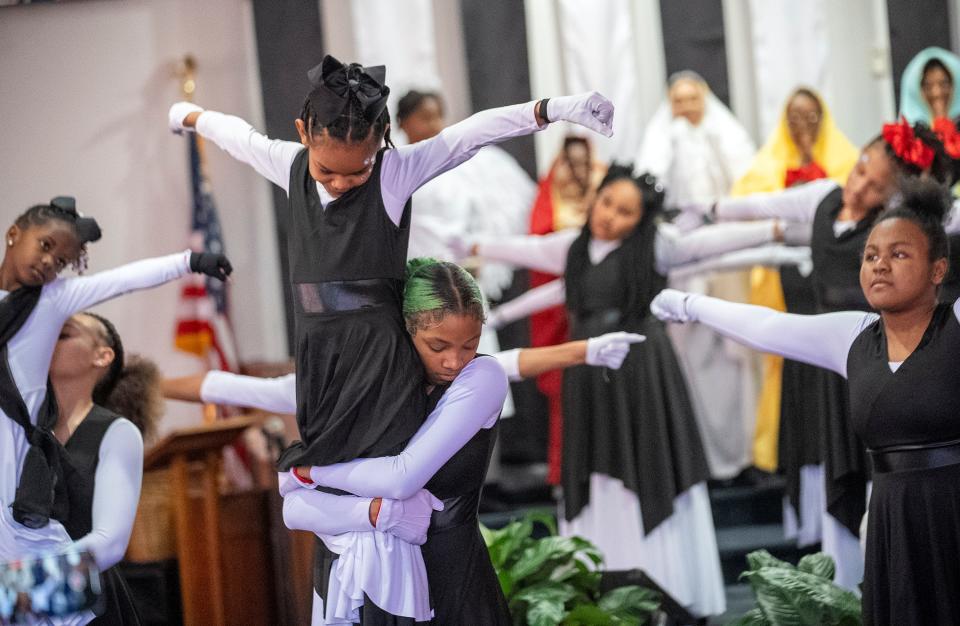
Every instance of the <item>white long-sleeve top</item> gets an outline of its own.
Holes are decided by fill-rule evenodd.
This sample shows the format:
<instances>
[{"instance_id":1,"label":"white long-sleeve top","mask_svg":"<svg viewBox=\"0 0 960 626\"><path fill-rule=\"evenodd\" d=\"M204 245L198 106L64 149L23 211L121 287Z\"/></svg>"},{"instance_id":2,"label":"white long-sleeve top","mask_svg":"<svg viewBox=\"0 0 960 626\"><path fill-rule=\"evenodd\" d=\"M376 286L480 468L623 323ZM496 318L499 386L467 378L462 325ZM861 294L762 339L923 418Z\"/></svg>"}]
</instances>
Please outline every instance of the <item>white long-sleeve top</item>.
<instances>
[{"instance_id":1,"label":"white long-sleeve top","mask_svg":"<svg viewBox=\"0 0 960 626\"><path fill-rule=\"evenodd\" d=\"M98 465L96 471L92 507L92 529L88 534L75 542L74 549L92 552L99 569L104 570L118 563L125 554L132 530L138 505L143 473L143 442L140 432L133 423L126 419L117 419L109 426L100 444Z\"/></svg>"},{"instance_id":2,"label":"white long-sleeve top","mask_svg":"<svg viewBox=\"0 0 960 626\"><path fill-rule=\"evenodd\" d=\"M477 357L467 364L447 390L400 456L361 459L315 469L312 476L318 484L344 490L361 496L404 499L413 495L464 445L482 428L490 428L496 423L507 389L507 378L499 360L487 357ZM295 384L295 374L273 379L261 379L257 385L248 384L249 378L222 372L210 372L205 378L200 392L204 401L227 399L230 404L277 408L286 412L293 407L295 398L290 391ZM516 362L516 351L506 351L504 362ZM255 389L243 395L242 389Z\"/></svg>"},{"instance_id":3,"label":"white long-sleeve top","mask_svg":"<svg viewBox=\"0 0 960 626\"><path fill-rule=\"evenodd\" d=\"M46 385L50 361L63 324L72 315L102 302L131 291L153 287L177 278L189 272L190 250L167 256L143 260L89 276L56 279L43 287L39 301L23 327L8 343L8 360L13 378L26 404L32 422L36 423L37 415L46 393ZM52 520L45 528L29 529L13 520L10 506L14 499L28 445L22 427L4 414L0 418L0 559L9 560L27 555L53 551L69 545L70 539L61 524ZM6 297L7 292L0 289L0 298Z\"/></svg>"},{"instance_id":4,"label":"white long-sleeve top","mask_svg":"<svg viewBox=\"0 0 960 626\"><path fill-rule=\"evenodd\" d=\"M419 491L446 462L482 428L490 428L496 423L506 395L507 381L502 368L494 358L479 357L472 360L459 374L402 453L396 456L360 460L313 470L310 474L318 484L332 487L334 483L350 487L336 487L363 497L335 496L311 490L298 490L285 496L284 519L288 527L309 530L317 534L331 550L340 555L332 575L324 612L327 623L348 623L356 618L365 594L387 611L421 620L429 619L429 593L420 549L383 532L371 532L366 516L371 496L404 500ZM295 406L295 375L258 381L222 372L210 372L200 388L203 401L227 400L229 404L251 405L281 412L290 412Z\"/></svg>"},{"instance_id":5,"label":"white long-sleeve top","mask_svg":"<svg viewBox=\"0 0 960 626\"><path fill-rule=\"evenodd\" d=\"M388 150L383 154L380 182L385 209L394 224L399 224L405 203L419 187L440 174L471 158L480 148L541 130L534 116L535 101L482 111L446 128L434 137L417 143ZM211 140L235 158L250 165L260 174L287 192L293 159L306 147L299 143L267 138L240 118L213 111L204 111L197 120L196 129L199 134ZM317 191L324 207L334 198L317 182Z\"/></svg>"},{"instance_id":6,"label":"white long-sleeve top","mask_svg":"<svg viewBox=\"0 0 960 626\"><path fill-rule=\"evenodd\" d=\"M874 313L851 311L812 315L799 315L778 312L761 306L733 303L706 296L692 295L687 302L686 309L692 321L697 321L732 339L752 348L831 370L845 377L848 353L856 337L880 317ZM953 304L954 315L960 320L960 299ZM900 363L890 362L891 370L896 370Z\"/></svg>"},{"instance_id":7,"label":"white long-sleeve top","mask_svg":"<svg viewBox=\"0 0 960 626\"><path fill-rule=\"evenodd\" d=\"M657 272L666 275L673 269L735 251L773 243L776 220L758 221L705 226L686 233L669 224L659 224L654 241L654 253ZM496 238L480 238L475 240L478 256L505 262L524 268L560 275L564 272L569 249L580 233L580 229L571 228L544 235L530 235ZM496 315L498 322L503 324L518 320L545 309L564 303L566 295L563 280L558 279L527 292L497 308ZM588 246L591 263L597 264L620 246L620 242L591 239Z\"/></svg>"}]
</instances>

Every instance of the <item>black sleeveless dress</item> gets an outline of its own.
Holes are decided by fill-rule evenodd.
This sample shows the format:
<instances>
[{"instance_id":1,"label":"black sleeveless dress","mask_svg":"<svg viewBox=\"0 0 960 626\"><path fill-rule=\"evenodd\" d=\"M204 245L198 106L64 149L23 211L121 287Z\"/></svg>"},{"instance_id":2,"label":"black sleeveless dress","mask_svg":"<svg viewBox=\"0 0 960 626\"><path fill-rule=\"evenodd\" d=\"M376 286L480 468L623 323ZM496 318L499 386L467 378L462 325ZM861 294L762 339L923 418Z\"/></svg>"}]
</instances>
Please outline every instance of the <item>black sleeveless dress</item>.
<instances>
[{"instance_id":1,"label":"black sleeveless dress","mask_svg":"<svg viewBox=\"0 0 960 626\"><path fill-rule=\"evenodd\" d=\"M648 312L651 299L666 285L666 279L655 271L653 250L656 227L652 223L638 227L638 231L596 265L589 260L587 231L571 246L566 273L566 289L572 341L621 330L646 335L646 342L634 345L618 371L582 365L564 370L562 392L564 424L562 479L565 519L574 520L590 501L590 474L597 473L621 480L626 488L636 493L640 502L645 535L673 514L673 500L692 486L709 478L708 468L683 373L663 323Z\"/></svg>"},{"instance_id":2,"label":"black sleeveless dress","mask_svg":"<svg viewBox=\"0 0 960 626\"><path fill-rule=\"evenodd\" d=\"M818 465L822 463L821 444L821 417L819 413L819 400L811 391L819 383L819 368L789 359L784 359L782 373L782 384L780 408L780 427L778 437L778 472L785 476L785 495L801 520L801 467L808 465ZM811 276L803 277L795 266L780 266L779 272L787 313L811 315L817 313L816 298Z\"/></svg>"},{"instance_id":3,"label":"black sleeveless dress","mask_svg":"<svg viewBox=\"0 0 960 626\"><path fill-rule=\"evenodd\" d=\"M327 465L363 457L397 454L424 421L423 369L405 329L401 313L402 287L405 270L411 206L408 200L399 227L391 222L384 207L379 181L384 151L379 151L370 179L323 207L308 166L308 152L305 148L293 162L289 187L290 232L288 244L295 319L297 386L297 422L301 439L281 454L277 469L284 471L295 465Z\"/></svg>"},{"instance_id":4,"label":"black sleeveless dress","mask_svg":"<svg viewBox=\"0 0 960 626\"><path fill-rule=\"evenodd\" d=\"M906 626L960 624L960 463L931 469L874 472L868 527L863 603L865 624ZM960 352L960 327L951 304L940 304L916 350L906 359L895 373L889 369L886 342L882 321L877 321L858 336L851 347L847 361L853 424L871 450L908 445L928 445L960 439L960 375L957 368L957 357Z\"/></svg>"},{"instance_id":5,"label":"black sleeveless dress","mask_svg":"<svg viewBox=\"0 0 960 626\"><path fill-rule=\"evenodd\" d=\"M99 460L100 445L107 430L113 422L121 417L95 404L90 412L77 428L65 445L68 462L74 471L69 487L70 508L69 517L63 524L71 538L76 541L90 533L92 529L92 508L95 485L95 475ZM112 567L102 572L104 609L91 624L125 626L141 624L130 592L116 567Z\"/></svg>"},{"instance_id":6,"label":"black sleeveless dress","mask_svg":"<svg viewBox=\"0 0 960 626\"><path fill-rule=\"evenodd\" d=\"M817 382L812 388L819 403L821 447L824 465L827 511L855 536L859 536L859 527L866 508L866 485L871 474L864 444L855 432L851 421L847 381L833 371L818 369ZM834 224L842 207L842 189L838 188L826 196L816 211L811 242L813 265L812 279L818 314L849 310L871 310L860 286L859 277L862 252L876 215L871 213L837 238L834 233Z\"/></svg>"},{"instance_id":7,"label":"black sleeveless dress","mask_svg":"<svg viewBox=\"0 0 960 626\"><path fill-rule=\"evenodd\" d=\"M433 512L427 541L422 547L434 613L434 624L445 626L512 626L508 607L479 528L478 509L485 478L500 423L491 428L482 429L430 478L425 488L444 502L445 510ZM371 612L369 600L361 610L362 624L414 625L413 619L386 616L374 606ZM437 386L429 396L429 411L434 408L449 386ZM475 358L493 358L479 355Z\"/></svg>"}]
</instances>

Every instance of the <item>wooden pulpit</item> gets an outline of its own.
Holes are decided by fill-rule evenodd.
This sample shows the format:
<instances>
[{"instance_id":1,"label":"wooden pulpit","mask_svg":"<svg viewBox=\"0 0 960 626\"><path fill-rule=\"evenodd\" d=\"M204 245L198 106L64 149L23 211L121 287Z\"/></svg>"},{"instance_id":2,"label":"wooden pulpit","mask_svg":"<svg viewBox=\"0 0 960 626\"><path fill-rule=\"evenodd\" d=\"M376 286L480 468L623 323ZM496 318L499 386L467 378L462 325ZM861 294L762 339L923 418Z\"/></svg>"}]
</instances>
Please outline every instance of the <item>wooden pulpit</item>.
<instances>
[{"instance_id":1,"label":"wooden pulpit","mask_svg":"<svg viewBox=\"0 0 960 626\"><path fill-rule=\"evenodd\" d=\"M220 527L219 467L223 448L233 442L248 428L261 422L257 418L237 417L177 430L167 435L145 454L144 471L169 468L170 486L184 622L185 626L227 626L225 602ZM190 511L192 490L190 464L201 463L202 515L195 515ZM196 521L201 521L200 527L196 527Z\"/></svg>"}]
</instances>

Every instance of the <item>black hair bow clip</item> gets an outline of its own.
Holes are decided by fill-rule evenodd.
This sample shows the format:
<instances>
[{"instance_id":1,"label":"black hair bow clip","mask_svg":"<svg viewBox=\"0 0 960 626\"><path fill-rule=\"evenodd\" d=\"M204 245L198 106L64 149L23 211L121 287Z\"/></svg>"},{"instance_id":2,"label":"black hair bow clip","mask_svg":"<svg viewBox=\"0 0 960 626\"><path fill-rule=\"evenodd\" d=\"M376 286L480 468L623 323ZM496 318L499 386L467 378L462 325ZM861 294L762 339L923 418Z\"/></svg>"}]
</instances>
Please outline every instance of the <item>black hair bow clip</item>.
<instances>
[{"instance_id":1,"label":"black hair bow clip","mask_svg":"<svg viewBox=\"0 0 960 626\"><path fill-rule=\"evenodd\" d=\"M356 63L345 65L331 55L326 55L321 63L310 70L307 75L314 88L308 96L314 107L316 115L315 123L326 127L336 120L347 107L351 98L355 98L360 102L365 119L371 124L379 117L386 106L390 90L385 84L385 66L364 67Z\"/></svg>"},{"instance_id":2,"label":"black hair bow clip","mask_svg":"<svg viewBox=\"0 0 960 626\"><path fill-rule=\"evenodd\" d=\"M83 216L76 208L76 199L71 196L57 196L50 200L50 206L55 208L67 214L73 218L76 224L77 232L83 244L90 242L96 242L101 238L102 234L97 221L93 218Z\"/></svg>"}]
</instances>

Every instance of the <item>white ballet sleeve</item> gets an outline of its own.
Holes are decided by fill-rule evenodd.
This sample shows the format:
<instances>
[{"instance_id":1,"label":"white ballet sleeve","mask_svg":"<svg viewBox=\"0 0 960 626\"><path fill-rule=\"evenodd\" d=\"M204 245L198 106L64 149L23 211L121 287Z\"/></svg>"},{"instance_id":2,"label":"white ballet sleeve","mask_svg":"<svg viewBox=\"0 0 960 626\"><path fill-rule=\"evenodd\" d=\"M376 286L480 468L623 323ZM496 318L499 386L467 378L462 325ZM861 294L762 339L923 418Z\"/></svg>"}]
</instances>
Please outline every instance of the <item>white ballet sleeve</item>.
<instances>
[{"instance_id":1,"label":"white ballet sleeve","mask_svg":"<svg viewBox=\"0 0 960 626\"><path fill-rule=\"evenodd\" d=\"M746 248L750 248L774 242L775 220L761 220L763 221L708 225L683 233L671 224L659 224L654 242L657 271L664 276L674 267L726 253Z\"/></svg>"},{"instance_id":2,"label":"white ballet sleeve","mask_svg":"<svg viewBox=\"0 0 960 626\"><path fill-rule=\"evenodd\" d=\"M48 285L45 290L57 309L66 317L102 302L136 290L155 287L190 273L189 263L191 251L187 250L175 254L147 259L134 262L88 276L82 276L59 279Z\"/></svg>"},{"instance_id":3,"label":"white ballet sleeve","mask_svg":"<svg viewBox=\"0 0 960 626\"><path fill-rule=\"evenodd\" d=\"M498 328L509 324L549 308L560 305L565 304L565 284L563 279L557 279L527 291L515 298L498 306L491 314L495 316Z\"/></svg>"},{"instance_id":4,"label":"white ballet sleeve","mask_svg":"<svg viewBox=\"0 0 960 626\"><path fill-rule=\"evenodd\" d=\"M849 311L816 315L798 315L779 312L766 307L729 302L712 297L690 294L686 303L686 311L691 317L691 321L697 321L738 342L756 350L770 353L831 370L845 377L848 352L855 338L870 324L878 319L877 314L854 311Z\"/></svg>"},{"instance_id":5,"label":"white ballet sleeve","mask_svg":"<svg viewBox=\"0 0 960 626\"><path fill-rule=\"evenodd\" d=\"M386 497L401 500L412 496L482 428L493 427L499 415L509 386L503 369L494 358L476 357L464 368L444 394L438 404L401 454L394 456L363 459L327 466L316 466L311 469L311 478L317 484L368 497Z\"/></svg>"},{"instance_id":6,"label":"white ballet sleeve","mask_svg":"<svg viewBox=\"0 0 960 626\"><path fill-rule=\"evenodd\" d=\"M735 221L770 218L778 218L792 222L809 223L813 221L818 206L826 196L838 187L837 183L829 179L821 179L776 192L752 194L747 196L726 198L716 202L716 218L721 221Z\"/></svg>"},{"instance_id":7,"label":"white ballet sleeve","mask_svg":"<svg viewBox=\"0 0 960 626\"><path fill-rule=\"evenodd\" d=\"M499 352L493 355L501 365L509 381L514 382L522 381L523 379L520 374L519 363L519 356L522 349L520 348L513 349Z\"/></svg>"},{"instance_id":8,"label":"white ballet sleeve","mask_svg":"<svg viewBox=\"0 0 960 626\"><path fill-rule=\"evenodd\" d=\"M305 148L301 143L272 139L260 133L244 120L238 117L213 111L205 111L197 118L196 131L203 137L211 140L219 147L236 159L249 165L262 176L288 192L291 165L298 153Z\"/></svg>"},{"instance_id":9,"label":"white ballet sleeve","mask_svg":"<svg viewBox=\"0 0 960 626\"><path fill-rule=\"evenodd\" d=\"M369 520L369 508L372 499L349 495L335 495L311 489L299 488L287 494L283 500L283 517L286 527L293 530L303 530L322 535L335 535L352 531L375 531Z\"/></svg>"},{"instance_id":10,"label":"white ballet sleeve","mask_svg":"<svg viewBox=\"0 0 960 626\"><path fill-rule=\"evenodd\" d=\"M103 570L113 566L123 558L130 538L139 500L143 469L143 442L139 430L128 419L117 419L109 426L100 444L98 465L95 474L95 483L92 506L92 531L74 543L76 550L88 550L92 553L99 568Z\"/></svg>"},{"instance_id":11,"label":"white ballet sleeve","mask_svg":"<svg viewBox=\"0 0 960 626\"><path fill-rule=\"evenodd\" d=\"M484 110L444 129L437 135L429 139L386 151L381 166L381 192L386 210L394 224L399 224L405 203L417 189L436 176L455 167L474 156L480 148L512 138L530 134L541 129L534 115L535 101L526 103Z\"/></svg>"},{"instance_id":12,"label":"white ballet sleeve","mask_svg":"<svg viewBox=\"0 0 960 626\"><path fill-rule=\"evenodd\" d=\"M689 277L715 271L731 271L748 269L755 266L778 267L782 265L795 265L799 267L801 274L808 275L812 265L811 251L809 247L795 247L778 244L767 245L730 252L706 260L680 265L670 269L669 277L674 280L683 280Z\"/></svg>"},{"instance_id":13,"label":"white ballet sleeve","mask_svg":"<svg viewBox=\"0 0 960 626\"><path fill-rule=\"evenodd\" d=\"M564 272L567 258L570 247L580 234L581 230L577 228L570 228L543 235L485 236L474 240L477 246L477 255L487 260L507 263L523 268L561 276Z\"/></svg>"},{"instance_id":14,"label":"white ballet sleeve","mask_svg":"<svg viewBox=\"0 0 960 626\"><path fill-rule=\"evenodd\" d=\"M202 402L228 406L239 406L259 409L269 412L281 414L296 414L296 378L294 374L273 378L262 378L215 370L206 374L201 386L200 394Z\"/></svg>"}]
</instances>

